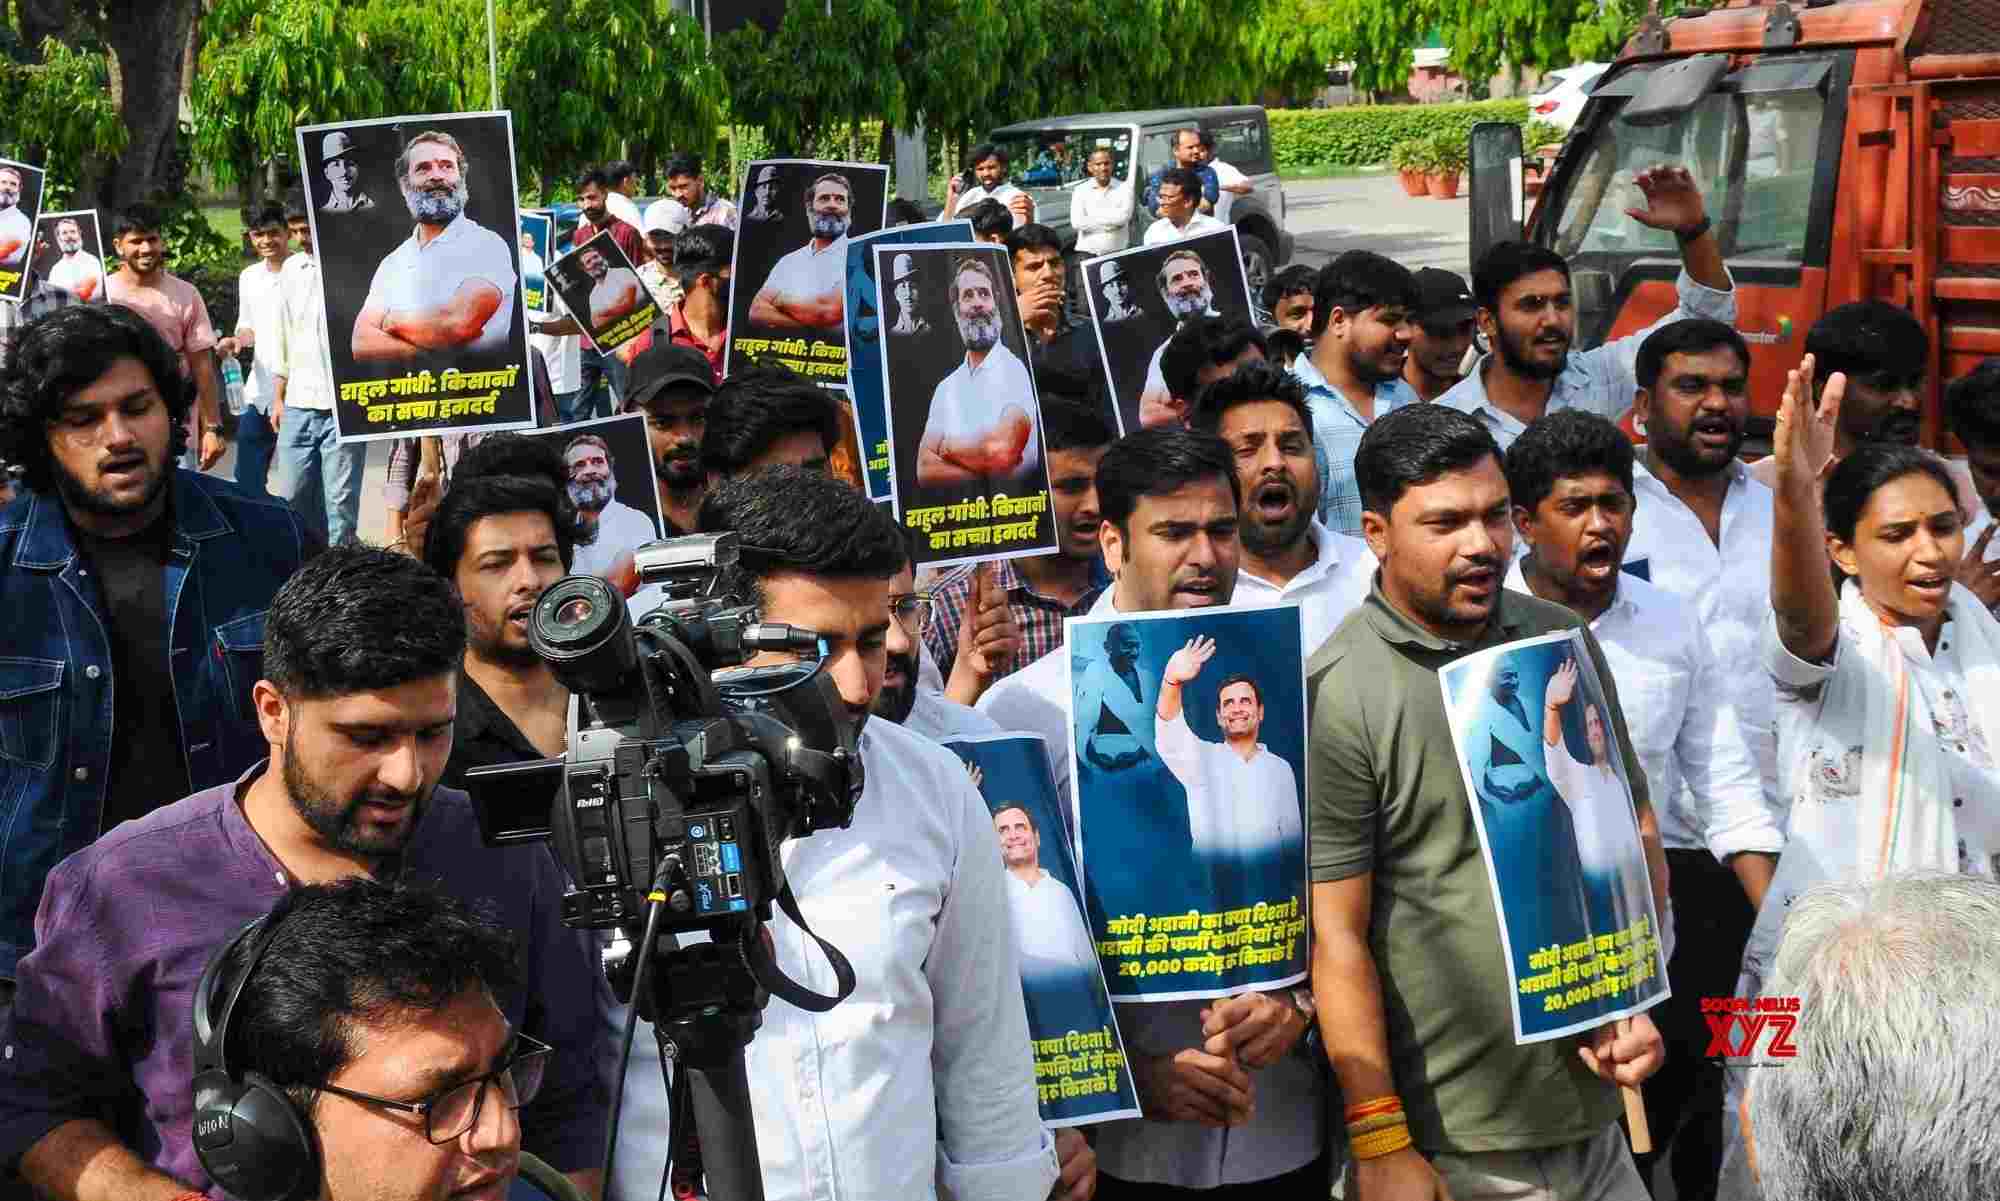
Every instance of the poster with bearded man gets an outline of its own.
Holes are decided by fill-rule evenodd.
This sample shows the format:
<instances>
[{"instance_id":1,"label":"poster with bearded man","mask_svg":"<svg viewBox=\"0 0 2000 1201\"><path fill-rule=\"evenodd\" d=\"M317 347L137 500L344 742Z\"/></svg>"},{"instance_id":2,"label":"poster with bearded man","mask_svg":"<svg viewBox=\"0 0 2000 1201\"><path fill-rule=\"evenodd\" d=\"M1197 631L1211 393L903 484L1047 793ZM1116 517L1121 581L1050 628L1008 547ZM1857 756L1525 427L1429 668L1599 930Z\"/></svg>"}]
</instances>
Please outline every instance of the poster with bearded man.
<instances>
[{"instance_id":1,"label":"poster with bearded man","mask_svg":"<svg viewBox=\"0 0 2000 1201\"><path fill-rule=\"evenodd\" d=\"M560 450L568 472L567 495L592 533L591 541L575 546L570 571L604 577L629 597L638 589L634 555L637 548L662 536L661 508L644 414L633 413L524 432L524 436L544 441Z\"/></svg>"},{"instance_id":2,"label":"poster with bearded man","mask_svg":"<svg viewBox=\"0 0 2000 1201\"><path fill-rule=\"evenodd\" d=\"M1162 375L1161 361L1165 346L1182 323L1197 316L1237 317L1254 326L1255 317L1234 227L1166 244L1141 247L1085 261L1083 294L1089 306L1120 434L1151 426L1183 423L1194 398L1172 396Z\"/></svg>"},{"instance_id":3,"label":"poster with bearded man","mask_svg":"<svg viewBox=\"0 0 2000 1201\"><path fill-rule=\"evenodd\" d=\"M523 308L511 114L499 112L412 116L300 127L297 132L301 163L337 132L342 153L370 180L386 181L369 216L329 215L333 183L325 173L309 173L302 179L307 189L337 427L342 443L451 432L489 432L535 425Z\"/></svg>"},{"instance_id":4,"label":"poster with bearded man","mask_svg":"<svg viewBox=\"0 0 2000 1201\"><path fill-rule=\"evenodd\" d=\"M34 249L34 232L43 197L44 169L0 157L0 301L22 302L29 291L29 268Z\"/></svg>"},{"instance_id":5,"label":"poster with bearded man","mask_svg":"<svg viewBox=\"0 0 2000 1201\"><path fill-rule=\"evenodd\" d=\"M38 277L53 287L59 288L84 303L108 303L100 226L97 210L78 210L43 214L37 224L37 239L33 261Z\"/></svg>"}]
</instances>

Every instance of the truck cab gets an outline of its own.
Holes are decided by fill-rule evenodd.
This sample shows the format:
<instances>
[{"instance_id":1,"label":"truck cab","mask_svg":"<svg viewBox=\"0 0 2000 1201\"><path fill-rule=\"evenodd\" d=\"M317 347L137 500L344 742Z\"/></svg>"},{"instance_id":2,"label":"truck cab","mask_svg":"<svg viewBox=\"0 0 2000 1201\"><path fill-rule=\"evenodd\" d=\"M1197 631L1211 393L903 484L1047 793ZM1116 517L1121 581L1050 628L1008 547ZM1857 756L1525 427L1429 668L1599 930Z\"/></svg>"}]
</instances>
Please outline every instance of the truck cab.
<instances>
[{"instance_id":1,"label":"truck cab","mask_svg":"<svg viewBox=\"0 0 2000 1201\"><path fill-rule=\"evenodd\" d=\"M1199 127L1214 137L1216 157L1243 172L1254 190L1250 195L1225 194L1218 204L1217 218L1236 228L1253 301L1260 296L1263 283L1292 257L1293 237L1284 231L1285 196L1272 159L1267 116L1261 105L1115 112L1069 116L1017 123L993 130L989 140L1009 152L1011 182L1027 191L1035 201L1038 222L1055 230L1069 248L1075 245L1070 219L1071 192L1088 178L1083 165L1092 150L1101 146L1113 150L1113 187L1126 190L1134 197L1133 217L1127 231L1126 246L1137 246L1154 218L1142 204L1147 180L1157 168L1173 165L1172 136L1181 128Z\"/></svg>"},{"instance_id":2,"label":"truck cab","mask_svg":"<svg viewBox=\"0 0 2000 1201\"><path fill-rule=\"evenodd\" d=\"M1673 309L1679 258L1672 234L1638 225L1624 210L1640 202L1631 176L1658 161L1682 164L1695 174L1738 291L1738 327L1752 347L1753 438L1768 438L1786 373L1802 356L1805 333L1825 310L1856 299L1879 298L1910 309L1931 335L1923 442L1947 450L1937 402L1943 385L2000 349L2000 2L1993 0L1837 0L1803 5L1732 3L1665 22L1649 17L1594 89L1525 222L1523 235L1570 260L1578 309L1577 348L1586 348L1642 328ZM1511 229L1490 217L1495 189L1513 189L1501 206L1519 205L1519 175L1487 171L1494 153L1474 134L1474 251Z\"/></svg>"}]
</instances>

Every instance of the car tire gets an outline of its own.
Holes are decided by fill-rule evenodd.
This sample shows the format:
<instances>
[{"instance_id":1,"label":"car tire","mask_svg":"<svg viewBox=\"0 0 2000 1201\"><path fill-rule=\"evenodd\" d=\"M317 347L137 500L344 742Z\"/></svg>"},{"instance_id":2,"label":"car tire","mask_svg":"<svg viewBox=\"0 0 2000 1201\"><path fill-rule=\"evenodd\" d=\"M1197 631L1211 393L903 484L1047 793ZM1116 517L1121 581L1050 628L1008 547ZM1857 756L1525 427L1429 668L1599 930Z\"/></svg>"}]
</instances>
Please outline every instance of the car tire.
<instances>
[{"instance_id":1,"label":"car tire","mask_svg":"<svg viewBox=\"0 0 2000 1201\"><path fill-rule=\"evenodd\" d=\"M1277 268L1273 250L1259 237L1243 233L1239 230L1239 242L1242 260L1249 290L1249 296L1253 310L1261 312L1263 288Z\"/></svg>"}]
</instances>

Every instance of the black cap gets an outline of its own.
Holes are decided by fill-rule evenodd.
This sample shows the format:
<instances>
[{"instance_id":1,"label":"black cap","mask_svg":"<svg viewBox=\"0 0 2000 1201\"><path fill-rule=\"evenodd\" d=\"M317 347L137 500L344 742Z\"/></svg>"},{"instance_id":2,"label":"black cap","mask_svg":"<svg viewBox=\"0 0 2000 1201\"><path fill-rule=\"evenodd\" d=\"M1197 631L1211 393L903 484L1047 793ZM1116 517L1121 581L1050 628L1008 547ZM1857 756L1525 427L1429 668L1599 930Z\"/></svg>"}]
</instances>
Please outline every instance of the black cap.
<instances>
[{"instance_id":1,"label":"black cap","mask_svg":"<svg viewBox=\"0 0 2000 1201\"><path fill-rule=\"evenodd\" d=\"M655 326L653 345L633 359L629 369L625 405L626 411L635 411L646 406L662 389L675 384L697 385L704 394L712 395L715 389L713 373L707 356L699 350L667 341L664 328Z\"/></svg>"},{"instance_id":2,"label":"black cap","mask_svg":"<svg viewBox=\"0 0 2000 1201\"><path fill-rule=\"evenodd\" d=\"M1427 267L1414 272L1418 298L1412 317L1419 323L1456 321L1476 314L1477 305L1463 279L1454 273L1440 269Z\"/></svg>"}]
</instances>

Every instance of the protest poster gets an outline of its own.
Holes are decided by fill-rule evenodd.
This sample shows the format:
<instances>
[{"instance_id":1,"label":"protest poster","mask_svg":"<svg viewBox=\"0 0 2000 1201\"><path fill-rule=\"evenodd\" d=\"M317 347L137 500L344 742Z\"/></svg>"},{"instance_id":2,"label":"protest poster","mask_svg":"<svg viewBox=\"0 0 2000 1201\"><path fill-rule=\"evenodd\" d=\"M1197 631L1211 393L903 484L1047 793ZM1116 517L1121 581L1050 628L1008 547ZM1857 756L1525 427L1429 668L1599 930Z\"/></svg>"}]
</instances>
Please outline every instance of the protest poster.
<instances>
[{"instance_id":1,"label":"protest poster","mask_svg":"<svg viewBox=\"0 0 2000 1201\"><path fill-rule=\"evenodd\" d=\"M1300 612L1296 603L1252 610L1209 609L1067 618L1065 623L1078 843L1090 920L1111 993L1117 1000L1153 1002L1215 997L1294 984L1308 974L1308 912L1304 824L1306 702Z\"/></svg>"},{"instance_id":2,"label":"protest poster","mask_svg":"<svg viewBox=\"0 0 2000 1201\"><path fill-rule=\"evenodd\" d=\"M28 294L31 259L34 253L35 228L42 204L45 173L42 168L0 157L0 301L20 303Z\"/></svg>"},{"instance_id":3,"label":"protest poster","mask_svg":"<svg viewBox=\"0 0 2000 1201\"><path fill-rule=\"evenodd\" d=\"M1160 360L1166 344L1183 321L1196 316L1238 317L1254 327L1256 322L1234 227L1171 243L1138 247L1085 261L1083 288L1121 435L1145 426L1177 423L1185 419L1185 406L1192 398L1171 398L1161 375Z\"/></svg>"},{"instance_id":4,"label":"protest poster","mask_svg":"<svg viewBox=\"0 0 2000 1201\"><path fill-rule=\"evenodd\" d=\"M37 221L35 247L32 260L34 274L45 283L62 290L84 303L108 303L101 230L97 210L75 210L43 214Z\"/></svg>"},{"instance_id":5,"label":"protest poster","mask_svg":"<svg viewBox=\"0 0 2000 1201\"><path fill-rule=\"evenodd\" d=\"M546 270L549 260L554 256L552 215L542 211L525 211L519 214L521 267L524 304L530 314L546 317L554 313L546 282Z\"/></svg>"},{"instance_id":6,"label":"protest poster","mask_svg":"<svg viewBox=\"0 0 2000 1201\"><path fill-rule=\"evenodd\" d=\"M1516 1042L1536 1042L1587 1031L1648 1008L1668 997L1665 961L1634 804L1606 693L1579 630L1507 643L1457 660L1439 671L1453 740L1485 858L1508 963Z\"/></svg>"},{"instance_id":7,"label":"protest poster","mask_svg":"<svg viewBox=\"0 0 2000 1201\"><path fill-rule=\"evenodd\" d=\"M1041 736L1010 733L952 739L943 744L965 761L993 819L996 847L1006 871L1006 886L1034 1057L1038 1101L1042 1120L1053 1128L1142 1116L1095 947L1082 912L1082 892L1050 766L1048 749Z\"/></svg>"},{"instance_id":8,"label":"protest poster","mask_svg":"<svg viewBox=\"0 0 2000 1201\"><path fill-rule=\"evenodd\" d=\"M973 238L970 221L952 220L903 226L850 237L847 248L845 319L846 341L849 351L847 389L856 433L865 464L866 494L875 501L890 498L892 485L886 409L882 388L882 357L878 343L883 336L885 323L878 312L872 248L876 244L942 242L972 243ZM923 339L948 336L948 332L935 329L903 307L893 308L887 329L896 353L913 348ZM906 279L892 281L891 298L902 307L905 295L914 295L914 283ZM892 259L892 274L902 264Z\"/></svg>"},{"instance_id":9,"label":"protest poster","mask_svg":"<svg viewBox=\"0 0 2000 1201\"><path fill-rule=\"evenodd\" d=\"M303 174L322 297L337 430L342 443L424 434L485 432L530 427L535 423L525 322L521 308L519 223L510 113L495 112L410 116L304 126L296 130L300 162L320 166Z\"/></svg>"},{"instance_id":10,"label":"protest poster","mask_svg":"<svg viewBox=\"0 0 2000 1201\"><path fill-rule=\"evenodd\" d=\"M1006 248L990 244L876 245L877 313L897 312L944 332L905 348L893 332L879 342L888 424L893 492L902 524L922 534L914 541L916 567L1052 553L1056 542L1038 400ZM895 295L899 285L909 285L911 310L903 310Z\"/></svg>"},{"instance_id":11,"label":"protest poster","mask_svg":"<svg viewBox=\"0 0 2000 1201\"><path fill-rule=\"evenodd\" d=\"M600 233L547 265L548 287L579 326L583 327L601 351L611 352L645 333L659 315L658 307L630 261L608 231Z\"/></svg>"},{"instance_id":12,"label":"protest poster","mask_svg":"<svg viewBox=\"0 0 2000 1201\"><path fill-rule=\"evenodd\" d=\"M593 542L575 546L570 571L605 577L630 592L638 586L632 560L636 548L661 538L663 527L652 454L643 414L632 413L521 432L526 437L548 440L561 451L568 473L568 496L595 531Z\"/></svg>"}]
</instances>

